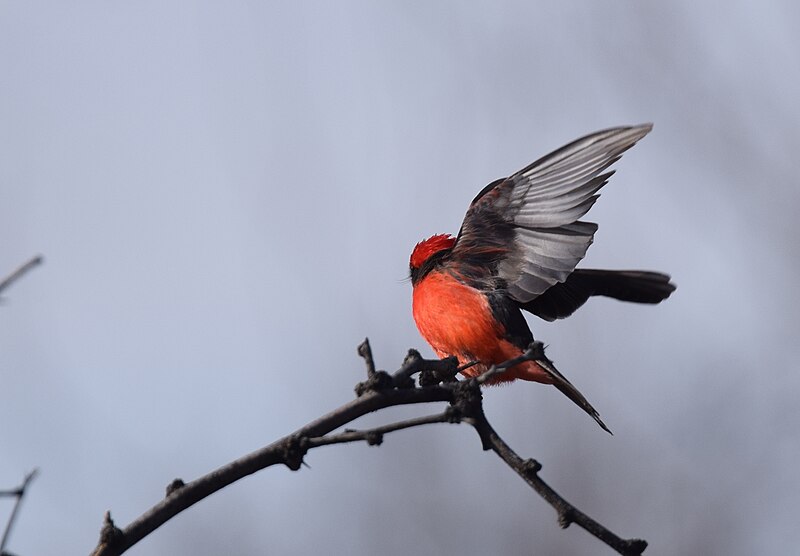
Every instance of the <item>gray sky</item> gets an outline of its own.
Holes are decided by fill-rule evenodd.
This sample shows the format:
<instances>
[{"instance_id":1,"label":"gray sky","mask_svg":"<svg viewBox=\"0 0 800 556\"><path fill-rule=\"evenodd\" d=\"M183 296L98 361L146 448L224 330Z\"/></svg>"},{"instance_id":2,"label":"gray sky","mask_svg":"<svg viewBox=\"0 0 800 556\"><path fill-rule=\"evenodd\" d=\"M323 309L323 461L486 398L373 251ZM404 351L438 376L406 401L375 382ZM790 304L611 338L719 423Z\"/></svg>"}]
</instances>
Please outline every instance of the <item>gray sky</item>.
<instances>
[{"instance_id":1,"label":"gray sky","mask_svg":"<svg viewBox=\"0 0 800 556\"><path fill-rule=\"evenodd\" d=\"M158 500L173 477L189 480L267 443L352 398L352 386L365 375L355 345L369 335L379 366L394 370L412 345L431 355L411 319L407 263L413 243L435 232L456 232L468 203L481 187L582 134L614 125L655 122L654 132L627 154L588 218L601 226L583 267L667 270L680 287L667 303L653 308L594 299L567 321L550 324L531 319L532 330L562 371L584 392L616 434L611 438L553 388L521 383L486 392L486 409L497 429L520 454L543 462L543 477L573 503L620 534L647 538L653 554L779 554L800 546L797 524L800 405L797 278L800 244L796 221L800 140L800 8L796 2L582 2L247 3L165 2L2 2L0 9L0 275L39 252L47 263L8 290L0 310L0 487L12 487L33 467L40 467L8 548L18 554L83 554L94 546L105 509L124 525ZM275 467L235 484L186 512L139 545L131 554L487 554L610 554L579 528L558 529L553 511L480 444L470 428L442 426L390 435L382 447L350 446L313 450L299 474ZM363 426L422 411L418 409L363 420ZM0 500L2 521L12 505Z\"/></svg>"}]
</instances>

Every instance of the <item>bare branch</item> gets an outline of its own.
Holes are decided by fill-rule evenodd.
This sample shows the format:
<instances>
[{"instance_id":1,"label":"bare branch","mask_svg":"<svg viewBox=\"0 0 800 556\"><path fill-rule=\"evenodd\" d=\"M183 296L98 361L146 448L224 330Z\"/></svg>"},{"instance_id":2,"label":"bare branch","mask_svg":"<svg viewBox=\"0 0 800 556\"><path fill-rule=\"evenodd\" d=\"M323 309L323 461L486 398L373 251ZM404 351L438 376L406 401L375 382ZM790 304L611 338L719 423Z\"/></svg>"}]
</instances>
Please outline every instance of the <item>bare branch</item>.
<instances>
[{"instance_id":1,"label":"bare branch","mask_svg":"<svg viewBox=\"0 0 800 556\"><path fill-rule=\"evenodd\" d=\"M357 398L299 429L293 433L189 483L176 478L167 488L167 496L122 530L115 526L108 512L105 518L100 540L92 556L104 556L121 554L177 514L213 493L246 476L273 465L282 464L293 470L299 470L309 449L327 445L364 441L371 445L379 445L387 433L435 423L469 423L479 435L484 449L494 451L556 510L562 528L574 522L621 554L628 556L641 554L648 544L639 539L624 540L574 507L538 477L541 466L534 460L523 460L503 441L489 423L483 411L481 385L496 375L525 360L547 360L541 343L534 343L521 357L493 367L477 378L461 381L454 378L458 370L456 359L427 360L411 349L400 369L393 374L375 370L369 343L366 339L359 347L359 353L366 361L368 379L356 387ZM442 413L400 421L366 430L349 430L336 434L330 433L362 416L388 407L431 402L448 402L449 406ZM413 374L421 374L419 387L414 385Z\"/></svg>"},{"instance_id":2,"label":"bare branch","mask_svg":"<svg viewBox=\"0 0 800 556\"><path fill-rule=\"evenodd\" d=\"M5 548L10 537L10 533L17 516L23 498L31 481L35 478L38 473L38 469L34 469L26 475L21 485L17 488L10 491L0 491L0 496L9 497L13 496L16 497L15 503L5 528L0 544L0 554L5 554Z\"/></svg>"},{"instance_id":3,"label":"bare branch","mask_svg":"<svg viewBox=\"0 0 800 556\"><path fill-rule=\"evenodd\" d=\"M43 262L43 258L41 255L37 255L21 265L4 278L0 283L0 294L14 282L20 278L26 273Z\"/></svg>"},{"instance_id":4,"label":"bare branch","mask_svg":"<svg viewBox=\"0 0 800 556\"><path fill-rule=\"evenodd\" d=\"M496 453L507 464L547 502L557 511L559 524L563 529L575 523L619 553L626 556L640 556L647 546L647 542L641 539L623 539L618 536L576 508L562 497L540 478L538 473L541 469L541 464L533 459L524 460L506 444L491 426L484 415L478 416L479 424L475 425L476 429L480 428L488 436L490 449Z\"/></svg>"},{"instance_id":5,"label":"bare branch","mask_svg":"<svg viewBox=\"0 0 800 556\"><path fill-rule=\"evenodd\" d=\"M357 430L347 429L343 433L313 438L309 438L307 444L309 448L321 446L359 441L365 441L370 445L380 445L383 441L383 436L387 433L434 423L457 423L461 421L459 415L449 407L447 412L406 420L366 430Z\"/></svg>"},{"instance_id":6,"label":"bare branch","mask_svg":"<svg viewBox=\"0 0 800 556\"><path fill-rule=\"evenodd\" d=\"M455 377L459 371L458 364L458 360L454 357L449 357L441 360L437 359L431 360L422 358L417 350L410 349L400 369L392 376L394 383L397 387L401 387L409 382L413 385L411 378L414 374L420 373L420 385L424 386L437 384L441 382L451 382L456 380Z\"/></svg>"},{"instance_id":7,"label":"bare branch","mask_svg":"<svg viewBox=\"0 0 800 556\"><path fill-rule=\"evenodd\" d=\"M368 413L392 406L451 400L452 392L445 388L431 388L399 389L384 391L371 391L303 427L294 433L278 440L267 446L221 467L216 470L177 489L123 529L121 535L115 538L114 542L100 542L93 554L97 556L121 554L177 514L213 493L242 478L272 465L283 464L294 470L300 469L303 456L309 447L304 439L322 436Z\"/></svg>"}]
</instances>

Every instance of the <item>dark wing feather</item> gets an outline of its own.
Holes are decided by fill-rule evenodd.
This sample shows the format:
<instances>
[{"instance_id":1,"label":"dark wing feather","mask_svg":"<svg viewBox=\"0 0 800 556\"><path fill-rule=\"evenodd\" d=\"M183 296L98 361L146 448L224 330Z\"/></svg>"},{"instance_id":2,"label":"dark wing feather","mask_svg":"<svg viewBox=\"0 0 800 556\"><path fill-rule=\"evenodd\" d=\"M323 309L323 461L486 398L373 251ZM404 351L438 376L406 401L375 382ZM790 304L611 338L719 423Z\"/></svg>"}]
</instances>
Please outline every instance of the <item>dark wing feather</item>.
<instances>
[{"instance_id":1,"label":"dark wing feather","mask_svg":"<svg viewBox=\"0 0 800 556\"><path fill-rule=\"evenodd\" d=\"M522 304L529 303L555 284L564 282L585 255L597 228L596 224L578 221L597 200L599 190L614 172L606 170L628 149L649 132L652 125L614 128L583 137L545 156L508 178L494 182L482 190L470 205L453 249L451 260L460 264L469 277L471 267L476 277L489 269L492 279L502 282L511 298Z\"/></svg>"}]
</instances>

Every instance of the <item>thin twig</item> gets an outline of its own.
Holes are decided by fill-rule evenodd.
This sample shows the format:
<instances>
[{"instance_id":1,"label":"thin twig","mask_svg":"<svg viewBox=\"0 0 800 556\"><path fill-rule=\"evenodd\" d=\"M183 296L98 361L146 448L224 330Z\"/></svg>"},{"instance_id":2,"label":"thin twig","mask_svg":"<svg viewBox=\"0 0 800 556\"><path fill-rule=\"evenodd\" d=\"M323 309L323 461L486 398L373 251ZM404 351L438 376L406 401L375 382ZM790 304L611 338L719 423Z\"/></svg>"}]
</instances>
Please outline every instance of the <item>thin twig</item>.
<instances>
[{"instance_id":1,"label":"thin twig","mask_svg":"<svg viewBox=\"0 0 800 556\"><path fill-rule=\"evenodd\" d=\"M309 438L307 442L309 448L321 446L359 441L365 441L370 445L380 445L383 441L383 436L391 432L436 423L458 423L460 420L457 415L453 415L452 412L445 411L445 412L428 416L410 419L366 430L346 430L340 434Z\"/></svg>"},{"instance_id":2,"label":"thin twig","mask_svg":"<svg viewBox=\"0 0 800 556\"><path fill-rule=\"evenodd\" d=\"M536 361L544 358L543 344L540 342L533 342L520 356L496 365L492 365L488 370L476 378L479 384L483 385L498 375L502 374L510 368L527 361Z\"/></svg>"},{"instance_id":3,"label":"thin twig","mask_svg":"<svg viewBox=\"0 0 800 556\"><path fill-rule=\"evenodd\" d=\"M374 362L370 344L368 338L364 338L366 339L358 346L358 354L363 358L364 358L367 369L368 378L372 378L375 374L376 370Z\"/></svg>"},{"instance_id":4,"label":"thin twig","mask_svg":"<svg viewBox=\"0 0 800 556\"><path fill-rule=\"evenodd\" d=\"M367 340L358 350L365 359L370 377L356 388L358 395L356 399L308 424L295 432L189 483L176 479L168 487L166 497L122 530L117 528L108 512L105 517L100 542L92 554L96 556L120 555L177 514L211 494L248 475L275 464L283 464L293 470L300 469L308 450L321 446L359 441L379 445L386 433L441 422L468 422L480 436L484 450L493 450L549 503L556 509L562 527L574 522L620 553L629 556L641 554L648 543L636 539L624 540L578 510L559 495L538 477L540 465L533 460L523 460L499 437L487 420L483 410L481 384L507 369L523 361L544 357L542 344L533 344L521 357L493 367L478 378L451 382L451 373L458 371L454 358L442 360L426 360L412 349L399 371L392 375L375 369ZM331 435L333 431L368 413L393 406L448 401L449 407L443 413L406 420L362 431L350 430ZM421 387L414 386L412 376L417 373L429 373L437 382Z\"/></svg>"},{"instance_id":5,"label":"thin twig","mask_svg":"<svg viewBox=\"0 0 800 556\"><path fill-rule=\"evenodd\" d=\"M26 273L43 262L43 258L41 255L37 255L21 265L4 278L0 283L0 294L14 282L20 278Z\"/></svg>"},{"instance_id":6,"label":"thin twig","mask_svg":"<svg viewBox=\"0 0 800 556\"><path fill-rule=\"evenodd\" d=\"M0 492L0 496L15 496L16 498L12 511L10 515L3 534L2 539L0 539L0 554L5 554L5 548L10 537L10 533L17 516L23 498L31 481L35 478L38 473L38 469L34 469L26 475L22 483L18 488L11 491L4 491Z\"/></svg>"},{"instance_id":7,"label":"thin twig","mask_svg":"<svg viewBox=\"0 0 800 556\"><path fill-rule=\"evenodd\" d=\"M453 357L449 357L442 359L424 359L417 350L410 349L400 369L392 375L394 384L399 387L409 381L413 375L425 371L432 373L435 378L433 383L437 383L454 378L459 371L458 362L457 358Z\"/></svg>"}]
</instances>

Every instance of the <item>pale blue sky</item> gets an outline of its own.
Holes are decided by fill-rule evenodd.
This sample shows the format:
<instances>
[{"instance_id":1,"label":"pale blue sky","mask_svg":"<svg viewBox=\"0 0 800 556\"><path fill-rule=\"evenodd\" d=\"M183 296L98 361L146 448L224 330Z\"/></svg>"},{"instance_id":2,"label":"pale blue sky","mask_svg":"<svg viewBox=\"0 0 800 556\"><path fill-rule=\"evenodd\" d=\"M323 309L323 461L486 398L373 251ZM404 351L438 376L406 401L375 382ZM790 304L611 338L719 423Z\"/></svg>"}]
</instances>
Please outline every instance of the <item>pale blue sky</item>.
<instances>
[{"instance_id":1,"label":"pale blue sky","mask_svg":"<svg viewBox=\"0 0 800 556\"><path fill-rule=\"evenodd\" d=\"M515 449L544 463L543 476L567 498L621 535L645 537L653 554L780 554L796 549L800 407L797 279L800 257L797 221L800 135L800 9L795 2L582 2L296 2L2 2L0 19L0 275L39 252L47 263L7 291L0 313L0 487L13 487L32 467L40 467L8 548L19 555L89 553L107 508L124 525L159 499L174 476L188 480L259 447L348 400L364 372L354 348L369 335L379 366L394 370L412 345L431 355L411 320L407 262L413 243L435 232L456 232L468 203L481 187L580 135L614 125L655 122L654 131L627 154L588 218L601 226L584 266L667 270L679 286L670 302L651 308L595 299L565 322L530 321L535 336L549 345L548 353L598 409L616 436L610 437L554 389L525 383L486 393L487 415ZM551 509L491 454L483 454L471 429L442 426L390 435L381 447L352 446L315 449L299 474L277 467L248 478L190 509L132 550L131 554L501 554L600 554L604 547L576 527L561 532ZM420 412L416 409L365 420L364 425ZM0 500L0 521L11 505Z\"/></svg>"}]
</instances>

